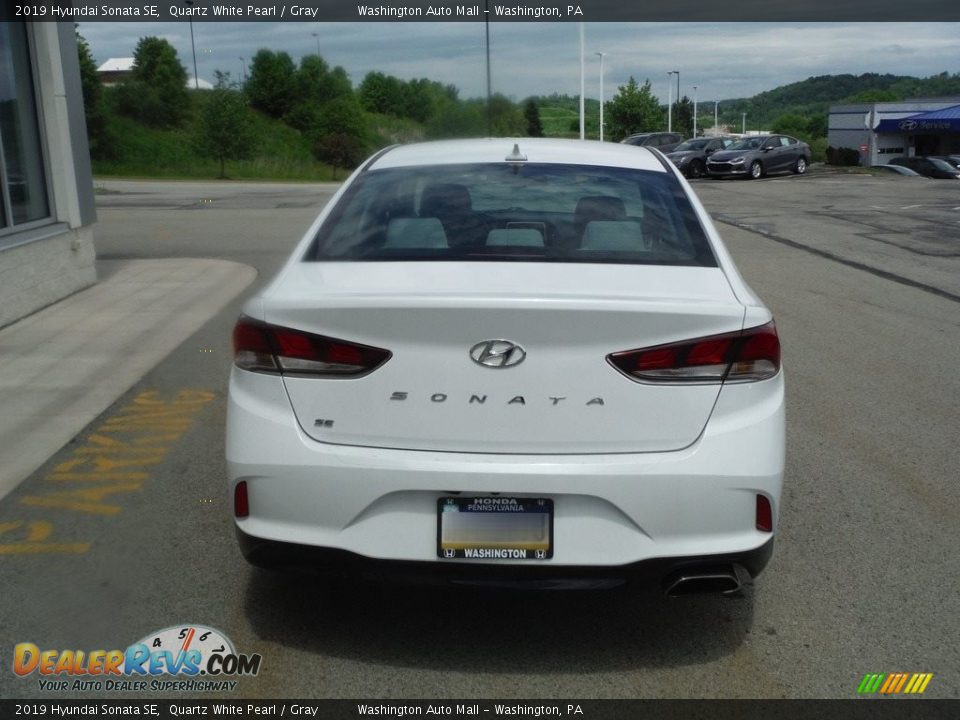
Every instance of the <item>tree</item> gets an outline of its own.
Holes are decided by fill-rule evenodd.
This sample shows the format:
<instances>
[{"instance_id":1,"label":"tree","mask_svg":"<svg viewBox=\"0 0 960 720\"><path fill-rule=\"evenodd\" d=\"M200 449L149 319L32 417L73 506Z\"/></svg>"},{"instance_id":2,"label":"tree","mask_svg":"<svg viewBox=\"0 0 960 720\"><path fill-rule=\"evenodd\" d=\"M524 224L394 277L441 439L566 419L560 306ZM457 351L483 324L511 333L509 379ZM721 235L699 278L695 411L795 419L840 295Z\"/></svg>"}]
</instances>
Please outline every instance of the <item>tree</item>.
<instances>
[{"instance_id":1,"label":"tree","mask_svg":"<svg viewBox=\"0 0 960 720\"><path fill-rule=\"evenodd\" d=\"M178 57L176 50L167 40L155 37L140 38L134 54L134 62L130 79L121 85L118 95L119 104L122 111L138 119L145 124L162 127L171 127L181 125L189 113L190 105L189 95L186 86L187 74Z\"/></svg>"},{"instance_id":2,"label":"tree","mask_svg":"<svg viewBox=\"0 0 960 720\"><path fill-rule=\"evenodd\" d=\"M200 117L195 144L197 151L205 157L211 157L219 161L220 169L219 178L225 178L225 160L238 160L250 157L253 153L255 140L250 121L247 101L243 94L231 83L229 73L216 72L216 86L205 98L205 104Z\"/></svg>"},{"instance_id":3,"label":"tree","mask_svg":"<svg viewBox=\"0 0 960 720\"><path fill-rule=\"evenodd\" d=\"M771 130L775 133L789 135L808 142L813 139L809 132L810 122L805 118L796 114L784 114L777 117L771 124Z\"/></svg>"},{"instance_id":4,"label":"tree","mask_svg":"<svg viewBox=\"0 0 960 720\"><path fill-rule=\"evenodd\" d=\"M536 101L532 98L527 100L524 106L524 115L527 125L527 134L531 137L543 137L543 129L540 118L539 107Z\"/></svg>"},{"instance_id":5,"label":"tree","mask_svg":"<svg viewBox=\"0 0 960 720\"><path fill-rule=\"evenodd\" d=\"M660 130L664 125L664 114L658 101L653 97L649 78L640 88L632 75L625 86L619 86L617 94L605 105L605 122L609 129L610 140L618 141L632 133Z\"/></svg>"},{"instance_id":6,"label":"tree","mask_svg":"<svg viewBox=\"0 0 960 720\"><path fill-rule=\"evenodd\" d=\"M848 98L850 103L862 103L889 102L898 101L902 99L898 94L890 90L873 89L860 92Z\"/></svg>"},{"instance_id":7,"label":"tree","mask_svg":"<svg viewBox=\"0 0 960 720\"><path fill-rule=\"evenodd\" d=\"M294 78L295 92L291 102L291 110L283 117L288 124L302 131L309 131L316 123L326 104L340 97L352 95L353 89L345 70L338 66L331 71L323 58L318 55L309 55L302 58Z\"/></svg>"},{"instance_id":8,"label":"tree","mask_svg":"<svg viewBox=\"0 0 960 720\"><path fill-rule=\"evenodd\" d=\"M251 62L250 71L245 87L251 106L275 118L282 118L292 111L297 90L295 63L286 52L275 52L265 49L259 49Z\"/></svg>"},{"instance_id":9,"label":"tree","mask_svg":"<svg viewBox=\"0 0 960 720\"><path fill-rule=\"evenodd\" d=\"M358 100L351 95L338 98L325 105L317 123L311 131L313 155L319 160L332 165L335 180L337 168L351 168L359 164L367 154L367 141L369 130L366 116Z\"/></svg>"},{"instance_id":10,"label":"tree","mask_svg":"<svg viewBox=\"0 0 960 720\"><path fill-rule=\"evenodd\" d=\"M492 137L516 136L524 135L526 127L526 121L521 111L516 104L502 94L494 93L490 99L489 109L491 120L491 133Z\"/></svg>"},{"instance_id":11,"label":"tree","mask_svg":"<svg viewBox=\"0 0 960 720\"><path fill-rule=\"evenodd\" d=\"M93 159L109 159L115 155L115 143L108 130L105 111L103 89L89 46L85 39L77 31L76 35L81 84L90 154Z\"/></svg>"},{"instance_id":12,"label":"tree","mask_svg":"<svg viewBox=\"0 0 960 720\"><path fill-rule=\"evenodd\" d=\"M686 95L674 106L673 130L686 138L693 137L693 103Z\"/></svg>"}]
</instances>

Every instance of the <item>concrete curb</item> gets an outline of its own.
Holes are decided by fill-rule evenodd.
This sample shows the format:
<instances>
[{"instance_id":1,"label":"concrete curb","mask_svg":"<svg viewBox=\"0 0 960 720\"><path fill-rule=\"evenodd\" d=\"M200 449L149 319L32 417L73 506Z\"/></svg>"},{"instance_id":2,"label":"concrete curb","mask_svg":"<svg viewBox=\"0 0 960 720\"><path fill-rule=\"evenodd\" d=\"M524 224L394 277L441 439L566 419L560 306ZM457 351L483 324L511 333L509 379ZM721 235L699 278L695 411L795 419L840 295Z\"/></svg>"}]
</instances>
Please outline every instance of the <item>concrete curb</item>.
<instances>
[{"instance_id":1,"label":"concrete curb","mask_svg":"<svg viewBox=\"0 0 960 720\"><path fill-rule=\"evenodd\" d=\"M0 417L0 498L4 497L199 328L253 282L257 272L250 266L223 260L201 259L153 259L122 261L107 279L0 330L0 406L6 409Z\"/></svg>"}]
</instances>

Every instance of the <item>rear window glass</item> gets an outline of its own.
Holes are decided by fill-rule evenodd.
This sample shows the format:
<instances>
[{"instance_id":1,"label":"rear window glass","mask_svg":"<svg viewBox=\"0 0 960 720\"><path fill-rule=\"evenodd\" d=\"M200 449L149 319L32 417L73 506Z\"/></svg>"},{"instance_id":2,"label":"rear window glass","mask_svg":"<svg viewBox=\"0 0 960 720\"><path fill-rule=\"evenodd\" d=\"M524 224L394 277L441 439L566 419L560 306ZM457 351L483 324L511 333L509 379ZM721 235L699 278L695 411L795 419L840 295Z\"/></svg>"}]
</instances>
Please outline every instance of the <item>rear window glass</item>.
<instances>
[{"instance_id":1,"label":"rear window glass","mask_svg":"<svg viewBox=\"0 0 960 720\"><path fill-rule=\"evenodd\" d=\"M423 166L368 171L359 176L323 224L305 260L312 261L368 260L538 261L717 266L706 235L681 185L669 173L591 166L525 163L515 166L498 164Z\"/></svg>"}]
</instances>

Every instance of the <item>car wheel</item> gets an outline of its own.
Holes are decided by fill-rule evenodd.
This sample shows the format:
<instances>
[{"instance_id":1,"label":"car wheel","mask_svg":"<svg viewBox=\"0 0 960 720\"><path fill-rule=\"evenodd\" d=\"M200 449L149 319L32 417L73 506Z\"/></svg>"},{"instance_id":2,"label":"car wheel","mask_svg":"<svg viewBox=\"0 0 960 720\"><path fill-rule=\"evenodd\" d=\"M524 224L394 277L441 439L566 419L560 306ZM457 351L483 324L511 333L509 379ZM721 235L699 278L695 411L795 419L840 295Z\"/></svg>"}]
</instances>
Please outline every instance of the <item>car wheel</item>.
<instances>
[{"instance_id":1,"label":"car wheel","mask_svg":"<svg viewBox=\"0 0 960 720\"><path fill-rule=\"evenodd\" d=\"M705 172L705 165L700 160L694 160L688 169L687 176L690 178L700 178L704 176Z\"/></svg>"},{"instance_id":2,"label":"car wheel","mask_svg":"<svg viewBox=\"0 0 960 720\"><path fill-rule=\"evenodd\" d=\"M763 177L763 168L760 162L755 160L750 167L750 177L753 179L757 179Z\"/></svg>"},{"instance_id":3,"label":"car wheel","mask_svg":"<svg viewBox=\"0 0 960 720\"><path fill-rule=\"evenodd\" d=\"M804 174L807 169L807 160L803 157L797 158L793 171L796 174Z\"/></svg>"}]
</instances>

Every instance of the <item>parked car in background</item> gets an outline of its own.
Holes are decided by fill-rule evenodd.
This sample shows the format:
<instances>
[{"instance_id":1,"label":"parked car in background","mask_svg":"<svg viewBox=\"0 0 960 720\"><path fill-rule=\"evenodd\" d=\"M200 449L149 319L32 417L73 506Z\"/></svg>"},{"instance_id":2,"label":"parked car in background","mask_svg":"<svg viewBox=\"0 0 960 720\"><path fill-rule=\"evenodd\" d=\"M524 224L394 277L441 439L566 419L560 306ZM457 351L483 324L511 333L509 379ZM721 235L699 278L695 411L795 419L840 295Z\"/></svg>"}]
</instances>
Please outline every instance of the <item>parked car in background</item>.
<instances>
[{"instance_id":1,"label":"parked car in background","mask_svg":"<svg viewBox=\"0 0 960 720\"><path fill-rule=\"evenodd\" d=\"M728 148L735 142L737 138L727 137L718 137L714 138L696 138L684 141L671 152L667 156L687 178L699 178L706 174L706 159L716 152Z\"/></svg>"},{"instance_id":2,"label":"parked car in background","mask_svg":"<svg viewBox=\"0 0 960 720\"><path fill-rule=\"evenodd\" d=\"M620 143L653 148L659 150L664 153L672 152L683 140L682 135L676 133L662 132L654 132L652 133L645 133L633 134L623 139Z\"/></svg>"},{"instance_id":3,"label":"parked car in background","mask_svg":"<svg viewBox=\"0 0 960 720\"><path fill-rule=\"evenodd\" d=\"M960 154L948 154L946 155L927 156L932 158L941 159L956 167L960 168Z\"/></svg>"},{"instance_id":4,"label":"parked car in background","mask_svg":"<svg viewBox=\"0 0 960 720\"><path fill-rule=\"evenodd\" d=\"M784 387L779 340L771 313L744 282L705 211L658 152L608 143L522 138L432 142L389 148L363 163L316 219L276 278L247 304L235 328L225 445L238 541L249 562L265 566L302 565L386 577L548 587L604 587L634 580L660 585L669 593L734 592L763 568L773 549L784 467Z\"/></svg>"},{"instance_id":5,"label":"parked car in background","mask_svg":"<svg viewBox=\"0 0 960 720\"><path fill-rule=\"evenodd\" d=\"M744 138L738 141L725 150L716 152L706 160L707 172L712 177L744 176L754 179L762 177L770 173L791 171L797 174L805 173L810 162L811 152L808 144L790 136L782 135L759 135Z\"/></svg>"},{"instance_id":6,"label":"parked car in background","mask_svg":"<svg viewBox=\"0 0 960 720\"><path fill-rule=\"evenodd\" d=\"M903 166L913 170L924 176L936 179L960 179L960 169L952 165L948 162L942 159L934 157L904 157L893 157L888 164Z\"/></svg>"},{"instance_id":7,"label":"parked car in background","mask_svg":"<svg viewBox=\"0 0 960 720\"><path fill-rule=\"evenodd\" d=\"M903 166L891 164L884 165L876 165L871 167L883 171L889 174L895 174L903 176L916 177L924 177L915 171L909 168Z\"/></svg>"}]
</instances>

